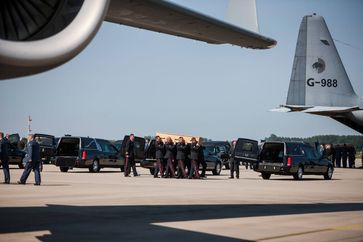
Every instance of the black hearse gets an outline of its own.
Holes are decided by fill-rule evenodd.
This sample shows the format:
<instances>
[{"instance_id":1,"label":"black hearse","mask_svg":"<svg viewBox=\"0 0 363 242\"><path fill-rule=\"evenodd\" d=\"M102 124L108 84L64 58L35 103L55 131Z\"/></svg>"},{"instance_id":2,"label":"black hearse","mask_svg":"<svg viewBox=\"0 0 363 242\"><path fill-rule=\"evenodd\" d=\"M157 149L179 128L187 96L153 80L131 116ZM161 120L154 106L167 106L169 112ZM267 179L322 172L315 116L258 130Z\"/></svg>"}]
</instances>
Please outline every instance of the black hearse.
<instances>
[{"instance_id":1,"label":"black hearse","mask_svg":"<svg viewBox=\"0 0 363 242\"><path fill-rule=\"evenodd\" d=\"M119 168L122 172L124 169L124 159L123 155L126 144L130 137L126 135L121 146L121 152L108 140L85 137L65 136L60 139L56 151L56 155L52 163L60 168L61 172L66 172L70 169L77 168L88 168L90 172L99 172L101 168L109 167L112 168ZM144 159L144 146L145 140L139 137L135 137L135 150L136 148L135 160L140 160Z\"/></svg>"},{"instance_id":2,"label":"black hearse","mask_svg":"<svg viewBox=\"0 0 363 242\"><path fill-rule=\"evenodd\" d=\"M258 142L254 140L240 138L237 141L234 153L234 159L239 161L252 163L255 171L261 173L262 179L270 179L271 174L282 175L292 175L297 180L301 180L304 175L323 175L326 180L330 180L332 177L334 169L331 161L319 155L315 148L308 144L300 142L264 142L259 149Z\"/></svg>"},{"instance_id":3,"label":"black hearse","mask_svg":"<svg viewBox=\"0 0 363 242\"><path fill-rule=\"evenodd\" d=\"M56 143L55 137L53 135L43 134L36 133L35 135L34 133L34 139L39 143L40 149L40 155L42 162L46 163L47 164L51 162L51 160L54 156L55 155Z\"/></svg>"},{"instance_id":4,"label":"black hearse","mask_svg":"<svg viewBox=\"0 0 363 242\"><path fill-rule=\"evenodd\" d=\"M24 147L21 146L20 138L19 134L12 134L10 135L9 136L9 144L10 142L9 149L9 164L16 165L18 165L19 168L24 168L23 161L24 156L25 158L25 153L23 150Z\"/></svg>"},{"instance_id":5,"label":"black hearse","mask_svg":"<svg viewBox=\"0 0 363 242\"><path fill-rule=\"evenodd\" d=\"M230 153L231 145L229 142L225 141L207 141L209 142L204 142L203 145L205 147L211 151L213 151L214 154L218 156L218 157L222 162L226 169L229 169L229 165Z\"/></svg>"}]
</instances>

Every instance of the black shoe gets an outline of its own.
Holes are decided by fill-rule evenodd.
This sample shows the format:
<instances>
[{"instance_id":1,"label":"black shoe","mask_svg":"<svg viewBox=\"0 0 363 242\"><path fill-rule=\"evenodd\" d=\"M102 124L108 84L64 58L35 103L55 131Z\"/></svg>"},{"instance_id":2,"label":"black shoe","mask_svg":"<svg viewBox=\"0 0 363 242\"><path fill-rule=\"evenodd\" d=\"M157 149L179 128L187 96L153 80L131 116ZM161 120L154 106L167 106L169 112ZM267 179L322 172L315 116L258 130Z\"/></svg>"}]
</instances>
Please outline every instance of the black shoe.
<instances>
[{"instance_id":1,"label":"black shoe","mask_svg":"<svg viewBox=\"0 0 363 242\"><path fill-rule=\"evenodd\" d=\"M35 183L34 186L40 186L40 183Z\"/></svg>"},{"instance_id":2,"label":"black shoe","mask_svg":"<svg viewBox=\"0 0 363 242\"><path fill-rule=\"evenodd\" d=\"M4 184L10 184L10 181L6 181L4 182L2 183Z\"/></svg>"},{"instance_id":3,"label":"black shoe","mask_svg":"<svg viewBox=\"0 0 363 242\"><path fill-rule=\"evenodd\" d=\"M132 176L134 177L141 176L138 174L134 175Z\"/></svg>"},{"instance_id":4,"label":"black shoe","mask_svg":"<svg viewBox=\"0 0 363 242\"><path fill-rule=\"evenodd\" d=\"M236 179L239 179L239 176L236 176Z\"/></svg>"},{"instance_id":5,"label":"black shoe","mask_svg":"<svg viewBox=\"0 0 363 242\"><path fill-rule=\"evenodd\" d=\"M25 182L17 181L17 184L20 184L25 185Z\"/></svg>"},{"instance_id":6,"label":"black shoe","mask_svg":"<svg viewBox=\"0 0 363 242\"><path fill-rule=\"evenodd\" d=\"M132 177L129 175L125 175L125 177Z\"/></svg>"},{"instance_id":7,"label":"black shoe","mask_svg":"<svg viewBox=\"0 0 363 242\"><path fill-rule=\"evenodd\" d=\"M235 177L231 176L227 179L235 179L233 178Z\"/></svg>"}]
</instances>

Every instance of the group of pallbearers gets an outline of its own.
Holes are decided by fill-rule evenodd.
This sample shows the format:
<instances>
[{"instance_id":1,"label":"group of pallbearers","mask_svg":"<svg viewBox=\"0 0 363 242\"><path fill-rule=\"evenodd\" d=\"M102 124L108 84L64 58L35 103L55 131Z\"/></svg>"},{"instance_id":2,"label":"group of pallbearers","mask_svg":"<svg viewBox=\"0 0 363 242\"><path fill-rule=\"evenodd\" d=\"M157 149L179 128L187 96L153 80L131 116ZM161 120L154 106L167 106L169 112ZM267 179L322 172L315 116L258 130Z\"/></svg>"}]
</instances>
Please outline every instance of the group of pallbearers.
<instances>
[{"instance_id":1,"label":"group of pallbearers","mask_svg":"<svg viewBox=\"0 0 363 242\"><path fill-rule=\"evenodd\" d=\"M160 177L169 178L194 178L198 179L205 176L206 169L207 165L204 159L203 150L194 136L189 144L186 143L183 137L180 137L178 143L175 145L171 138L167 136L165 144L159 136L156 136L155 149L155 157L157 161L156 164L154 176L155 178L159 177L160 172ZM124 173L125 177L130 177L131 169L134 177L139 175L136 169L135 158L135 144L134 140L135 138L134 134L130 134L129 139L126 144L124 153L125 159ZM203 169L201 174L199 174L199 165L202 165ZM190 165L188 175L185 168ZM177 166L177 175L174 171ZM187 163L191 161L191 164Z\"/></svg>"},{"instance_id":2,"label":"group of pallbearers","mask_svg":"<svg viewBox=\"0 0 363 242\"><path fill-rule=\"evenodd\" d=\"M353 145L341 144L343 145L337 144L324 144L323 147L323 155L329 158L333 162L334 166L340 168L340 167L347 168L347 167L351 168L355 167L355 162L356 150L354 146Z\"/></svg>"},{"instance_id":3,"label":"group of pallbearers","mask_svg":"<svg viewBox=\"0 0 363 242\"><path fill-rule=\"evenodd\" d=\"M195 137L192 138L190 144L187 144L183 137L179 137L178 141L175 145L170 137L167 137L165 144L162 140L160 136L155 136L155 153L156 165L154 174L154 178L162 177L167 178L180 178L199 179L205 177L206 165L203 153L203 149ZM201 174L199 174L199 165L203 166ZM190 167L188 174L186 171L186 166ZM177 171L174 170L177 168Z\"/></svg>"}]
</instances>

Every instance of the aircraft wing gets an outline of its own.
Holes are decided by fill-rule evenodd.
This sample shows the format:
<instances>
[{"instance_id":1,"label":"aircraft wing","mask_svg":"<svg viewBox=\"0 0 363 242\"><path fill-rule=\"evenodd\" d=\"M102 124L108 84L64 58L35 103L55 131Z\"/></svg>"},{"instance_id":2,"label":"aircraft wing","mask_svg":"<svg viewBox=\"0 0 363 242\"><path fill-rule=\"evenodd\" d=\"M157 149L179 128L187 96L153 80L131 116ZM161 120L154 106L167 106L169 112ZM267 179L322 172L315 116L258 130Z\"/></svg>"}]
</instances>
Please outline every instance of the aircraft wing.
<instances>
[{"instance_id":1,"label":"aircraft wing","mask_svg":"<svg viewBox=\"0 0 363 242\"><path fill-rule=\"evenodd\" d=\"M247 30L227 23L213 18L170 2L163 0L111 0L109 9L106 15L106 21L159 32L163 33L192 39L207 42L213 44L230 44L248 48L259 49L266 49L274 47L277 43L275 40Z\"/></svg>"}]
</instances>

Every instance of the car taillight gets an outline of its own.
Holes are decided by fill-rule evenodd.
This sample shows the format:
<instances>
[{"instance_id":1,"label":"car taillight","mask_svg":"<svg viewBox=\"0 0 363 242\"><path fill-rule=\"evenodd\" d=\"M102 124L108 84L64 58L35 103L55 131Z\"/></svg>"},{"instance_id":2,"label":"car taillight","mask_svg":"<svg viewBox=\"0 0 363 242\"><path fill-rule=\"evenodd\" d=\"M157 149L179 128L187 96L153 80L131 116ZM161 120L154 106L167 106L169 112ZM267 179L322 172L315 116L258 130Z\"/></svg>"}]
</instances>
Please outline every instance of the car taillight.
<instances>
[{"instance_id":1,"label":"car taillight","mask_svg":"<svg viewBox=\"0 0 363 242\"><path fill-rule=\"evenodd\" d=\"M290 157L288 157L287 162L287 166L291 166L292 162L292 158Z\"/></svg>"},{"instance_id":2,"label":"car taillight","mask_svg":"<svg viewBox=\"0 0 363 242\"><path fill-rule=\"evenodd\" d=\"M82 154L82 160L86 160L86 155L87 157L86 151L83 151Z\"/></svg>"}]
</instances>

